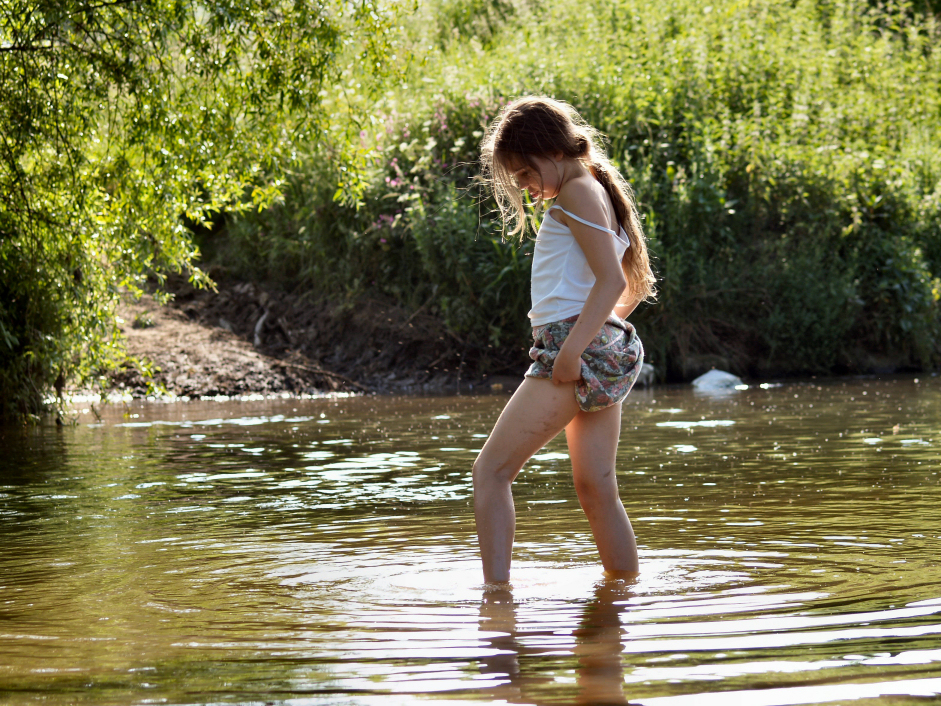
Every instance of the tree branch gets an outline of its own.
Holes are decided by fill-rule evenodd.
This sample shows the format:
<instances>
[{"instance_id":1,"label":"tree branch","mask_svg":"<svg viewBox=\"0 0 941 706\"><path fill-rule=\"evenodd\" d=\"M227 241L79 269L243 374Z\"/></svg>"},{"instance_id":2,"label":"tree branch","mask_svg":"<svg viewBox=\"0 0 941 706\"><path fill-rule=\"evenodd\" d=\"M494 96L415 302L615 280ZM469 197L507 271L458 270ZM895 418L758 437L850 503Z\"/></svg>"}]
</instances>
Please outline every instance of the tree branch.
<instances>
[{"instance_id":1,"label":"tree branch","mask_svg":"<svg viewBox=\"0 0 941 706\"><path fill-rule=\"evenodd\" d=\"M23 52L32 52L50 50L56 49L56 46L51 42L44 46L28 45L14 45L0 46L0 53Z\"/></svg>"}]
</instances>

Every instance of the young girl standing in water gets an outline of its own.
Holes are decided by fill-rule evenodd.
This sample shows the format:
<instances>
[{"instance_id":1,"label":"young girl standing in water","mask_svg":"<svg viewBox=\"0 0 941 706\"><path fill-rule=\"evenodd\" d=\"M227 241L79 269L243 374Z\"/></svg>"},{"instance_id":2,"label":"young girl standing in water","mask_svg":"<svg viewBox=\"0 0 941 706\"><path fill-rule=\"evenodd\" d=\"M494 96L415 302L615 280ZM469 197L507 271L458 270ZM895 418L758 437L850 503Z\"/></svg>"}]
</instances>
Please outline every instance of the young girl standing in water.
<instances>
[{"instance_id":1,"label":"young girl standing in water","mask_svg":"<svg viewBox=\"0 0 941 706\"><path fill-rule=\"evenodd\" d=\"M654 295L654 277L650 268L645 239L629 185L608 160L599 144L599 134L584 122L569 104L542 97L524 97L510 103L490 126L482 142L482 172L513 235L523 235L527 221L521 192L525 189L538 206L550 198L555 202L546 212L536 238L532 268L532 308L529 314L533 328L532 364L524 380L506 406L473 466L474 509L486 583L509 581L516 515L510 486L526 461L564 428L579 501L588 518L606 572L638 572L635 536L618 494L615 470L621 405L642 367L643 347L632 326L624 320L641 301Z\"/></svg>"}]
</instances>

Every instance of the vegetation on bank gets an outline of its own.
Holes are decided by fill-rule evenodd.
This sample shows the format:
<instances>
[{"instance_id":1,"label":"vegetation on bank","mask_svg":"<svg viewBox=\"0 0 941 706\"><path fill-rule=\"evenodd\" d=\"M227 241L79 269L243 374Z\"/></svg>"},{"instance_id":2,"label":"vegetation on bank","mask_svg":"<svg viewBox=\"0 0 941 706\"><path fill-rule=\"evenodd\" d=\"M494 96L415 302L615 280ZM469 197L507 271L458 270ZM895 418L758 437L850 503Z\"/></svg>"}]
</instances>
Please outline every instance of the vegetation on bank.
<instances>
[{"instance_id":1,"label":"vegetation on bank","mask_svg":"<svg viewBox=\"0 0 941 706\"><path fill-rule=\"evenodd\" d=\"M353 177L331 158L331 144L311 144L302 166L288 182L283 201L262 212L230 218L222 236L207 240L217 258L240 276L281 281L307 291L387 297L410 308L429 307L479 352L481 366L494 365L494 351L518 351L526 330L530 242L519 248L501 241L501 227L474 181L480 132L509 95L544 93L567 100L608 136L610 152L635 187L660 278L660 299L635 314L649 357L670 380L687 378L717 364L750 375L850 372L937 366L939 358L939 299L941 292L941 27L935 17L903 4L874 6L866 2L783 2L779 0L652 3L636 0L555 3L550 6L499 1L442 2L425 6L410 26L415 62L403 85L390 87L361 128L362 159ZM341 103L362 112L356 95ZM343 76L354 83L355 68Z\"/></svg>"},{"instance_id":2,"label":"vegetation on bank","mask_svg":"<svg viewBox=\"0 0 941 706\"><path fill-rule=\"evenodd\" d=\"M52 2L30 20L3 19L0 83L5 95L0 126L9 135L0 173L0 389L2 414L28 409L57 382L101 372L113 350L111 303L117 286L140 286L142 276L194 265L199 252L229 274L336 299L381 298L438 315L472 353L479 371L496 368L525 341L531 242L509 245L474 179L480 131L508 97L541 92L567 100L609 137L609 152L634 186L660 278L660 299L634 314L649 356L668 379L683 379L715 364L750 375L838 372L933 366L939 363L941 272L941 29L931 4L772 0L652 3L639 0L566 0L548 5L521 0L428 0L393 23L395 7L363 4L355 18L342 18L336 8L291 16L295 30L276 20L293 5L275 0L199 3L206 17L182 0L152 0L127 7L70 3L120 24L144 7L152 16L113 52L40 62L43 53L14 51L10 26L44 42L88 23L62 19Z\"/></svg>"}]
</instances>

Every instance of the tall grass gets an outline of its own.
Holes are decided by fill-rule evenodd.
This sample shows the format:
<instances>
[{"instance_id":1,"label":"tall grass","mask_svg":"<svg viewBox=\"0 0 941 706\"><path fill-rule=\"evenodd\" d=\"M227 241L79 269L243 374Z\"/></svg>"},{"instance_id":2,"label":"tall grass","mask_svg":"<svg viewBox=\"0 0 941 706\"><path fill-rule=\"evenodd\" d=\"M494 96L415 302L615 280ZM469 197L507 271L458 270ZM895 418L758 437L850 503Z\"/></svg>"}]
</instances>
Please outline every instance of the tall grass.
<instances>
[{"instance_id":1,"label":"tall grass","mask_svg":"<svg viewBox=\"0 0 941 706\"><path fill-rule=\"evenodd\" d=\"M473 179L480 131L509 96L539 92L567 100L609 137L609 152L635 188L660 279L660 299L634 315L651 357L671 379L686 378L716 364L753 375L811 373L926 367L938 364L941 282L941 26L908 5L767 0L578 2L567 0L550 5L478 1L479 11L465 17L458 4L442 1L424 6L409 30L413 63L405 85L391 86L381 98L345 95L336 105L337 134L350 134L350 115L358 114L360 167L354 183L329 158L336 145L312 144L282 203L255 216L230 222L223 243L226 263L244 276L275 279L336 297L369 294L437 312L453 332L479 347L518 349L526 331L530 243L518 249L501 241L501 228Z\"/></svg>"}]
</instances>

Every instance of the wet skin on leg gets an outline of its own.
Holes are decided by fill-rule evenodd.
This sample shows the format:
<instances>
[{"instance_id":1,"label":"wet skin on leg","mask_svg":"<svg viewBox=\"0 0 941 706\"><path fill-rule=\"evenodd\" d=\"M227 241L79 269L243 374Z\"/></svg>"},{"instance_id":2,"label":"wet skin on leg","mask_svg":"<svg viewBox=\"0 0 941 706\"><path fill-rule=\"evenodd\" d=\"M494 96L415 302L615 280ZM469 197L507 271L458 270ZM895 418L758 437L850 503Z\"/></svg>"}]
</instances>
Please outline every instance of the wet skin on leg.
<instances>
[{"instance_id":1,"label":"wet skin on leg","mask_svg":"<svg viewBox=\"0 0 941 706\"><path fill-rule=\"evenodd\" d=\"M566 428L566 435L576 491L582 508L588 518L603 565L607 572L619 574L635 574L639 571L635 537L630 522L619 498L615 467L621 417L621 405L618 404L596 412L579 411Z\"/></svg>"},{"instance_id":2,"label":"wet skin on leg","mask_svg":"<svg viewBox=\"0 0 941 706\"><path fill-rule=\"evenodd\" d=\"M630 523L619 499L614 468L620 424L620 405L589 413L580 411L574 396L574 382L555 385L549 380L527 377L503 411L474 465L474 506L485 581L489 583L509 581L513 541L515 532L515 511L510 486L527 460L565 428L579 501L587 514L606 572L636 573L638 569L635 539Z\"/></svg>"},{"instance_id":3,"label":"wet skin on leg","mask_svg":"<svg viewBox=\"0 0 941 706\"><path fill-rule=\"evenodd\" d=\"M510 486L527 460L567 426L579 411L574 393L575 382L554 385L551 380L527 377L508 402L474 464L473 474L475 515L485 581L489 583L508 581L515 528L515 510Z\"/></svg>"}]
</instances>

